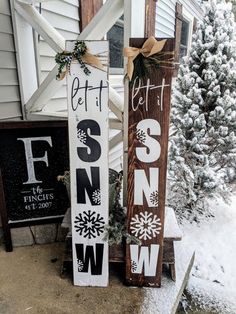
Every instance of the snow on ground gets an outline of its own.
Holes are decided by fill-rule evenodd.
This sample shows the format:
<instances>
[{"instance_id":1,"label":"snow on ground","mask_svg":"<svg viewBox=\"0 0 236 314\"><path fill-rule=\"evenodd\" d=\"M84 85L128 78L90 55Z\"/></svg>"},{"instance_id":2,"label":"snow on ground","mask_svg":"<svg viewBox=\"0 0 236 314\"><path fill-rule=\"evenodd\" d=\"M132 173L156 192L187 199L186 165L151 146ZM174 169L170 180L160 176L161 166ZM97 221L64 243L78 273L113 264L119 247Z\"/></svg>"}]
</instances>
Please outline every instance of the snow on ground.
<instances>
[{"instance_id":1,"label":"snow on ground","mask_svg":"<svg viewBox=\"0 0 236 314\"><path fill-rule=\"evenodd\" d=\"M232 202L229 206L221 201L210 201L209 204L215 217L203 221L199 224L191 224L187 222L181 226L184 234L183 241L190 247L194 247L196 255L194 265L187 289L193 301L200 309L214 313L219 313L223 314L228 313L236 314L236 195L232 197Z\"/></svg>"}]
</instances>

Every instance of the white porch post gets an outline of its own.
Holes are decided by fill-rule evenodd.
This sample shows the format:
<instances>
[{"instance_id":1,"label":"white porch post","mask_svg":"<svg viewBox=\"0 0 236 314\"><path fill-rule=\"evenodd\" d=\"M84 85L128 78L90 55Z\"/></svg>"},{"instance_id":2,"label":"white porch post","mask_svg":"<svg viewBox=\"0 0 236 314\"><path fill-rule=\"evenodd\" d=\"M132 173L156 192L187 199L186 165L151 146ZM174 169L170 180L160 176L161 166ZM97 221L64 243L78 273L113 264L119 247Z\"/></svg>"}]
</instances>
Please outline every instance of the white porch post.
<instances>
[{"instance_id":1,"label":"white porch post","mask_svg":"<svg viewBox=\"0 0 236 314\"><path fill-rule=\"evenodd\" d=\"M23 117L24 119L26 118L24 105L30 98L38 86L37 79L37 73L35 59L35 54L33 36L32 27L28 24L26 20L19 15L16 11L15 6L15 0L10 0L12 16L13 30L15 43L17 64L19 80L21 100Z\"/></svg>"},{"instance_id":2,"label":"white porch post","mask_svg":"<svg viewBox=\"0 0 236 314\"><path fill-rule=\"evenodd\" d=\"M129 38L143 38L145 31L145 0L125 0L124 7L124 47L129 47ZM124 134L123 139L123 147L124 151L123 158L123 171L124 175L123 186L124 186L123 191L124 191L123 200L124 206L126 206L127 200L127 193L126 195L127 187L127 183L128 161L128 82L126 79L125 85L125 89L123 123L123 130ZM124 64L126 66L127 61L125 57Z\"/></svg>"}]
</instances>

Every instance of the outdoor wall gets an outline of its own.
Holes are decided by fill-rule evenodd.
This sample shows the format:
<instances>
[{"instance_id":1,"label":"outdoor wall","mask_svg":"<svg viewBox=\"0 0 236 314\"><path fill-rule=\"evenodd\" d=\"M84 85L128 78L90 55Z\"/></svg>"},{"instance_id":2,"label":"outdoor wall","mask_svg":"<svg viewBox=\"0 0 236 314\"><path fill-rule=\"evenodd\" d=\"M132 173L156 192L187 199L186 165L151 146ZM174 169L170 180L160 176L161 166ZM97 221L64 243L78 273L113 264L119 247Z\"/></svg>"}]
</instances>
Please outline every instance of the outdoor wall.
<instances>
[{"instance_id":1,"label":"outdoor wall","mask_svg":"<svg viewBox=\"0 0 236 314\"><path fill-rule=\"evenodd\" d=\"M156 15L155 36L157 37L168 37L166 38L174 37L175 25L175 6L176 0L160 0L158 1L157 2L156 11Z\"/></svg>"},{"instance_id":2,"label":"outdoor wall","mask_svg":"<svg viewBox=\"0 0 236 314\"><path fill-rule=\"evenodd\" d=\"M183 5L183 9L186 13L188 18L194 18L194 17L198 20L202 20L203 13L201 8L197 3L195 0L159 0L158 2L157 0L156 11L156 17L155 36L158 37L174 37L175 29L175 8L176 2L177 2Z\"/></svg>"},{"instance_id":3,"label":"outdoor wall","mask_svg":"<svg viewBox=\"0 0 236 314\"><path fill-rule=\"evenodd\" d=\"M20 119L22 116L20 98L18 77L17 73L16 58L16 54L14 42L10 7L9 0L1 0L0 3L0 120L9 119Z\"/></svg>"}]
</instances>

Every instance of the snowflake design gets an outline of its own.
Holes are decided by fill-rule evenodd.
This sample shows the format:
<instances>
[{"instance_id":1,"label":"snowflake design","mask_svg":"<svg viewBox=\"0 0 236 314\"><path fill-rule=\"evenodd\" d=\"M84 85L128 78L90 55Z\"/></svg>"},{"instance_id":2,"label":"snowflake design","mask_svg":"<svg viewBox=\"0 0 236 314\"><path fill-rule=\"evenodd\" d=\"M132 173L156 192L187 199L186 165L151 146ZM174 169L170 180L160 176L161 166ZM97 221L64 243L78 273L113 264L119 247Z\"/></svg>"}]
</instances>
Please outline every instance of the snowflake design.
<instances>
[{"instance_id":1,"label":"snowflake design","mask_svg":"<svg viewBox=\"0 0 236 314\"><path fill-rule=\"evenodd\" d=\"M104 232L104 226L105 224L104 219L100 214L95 212L91 212L91 210L88 210L88 212L83 211L83 213L79 213L74 222L76 231L77 232L81 235L88 239L95 238Z\"/></svg>"},{"instance_id":2,"label":"snowflake design","mask_svg":"<svg viewBox=\"0 0 236 314\"><path fill-rule=\"evenodd\" d=\"M81 272L83 270L84 266L83 262L80 260L77 261L78 271Z\"/></svg>"},{"instance_id":3,"label":"snowflake design","mask_svg":"<svg viewBox=\"0 0 236 314\"><path fill-rule=\"evenodd\" d=\"M77 138L78 138L80 142L85 144L87 139L86 136L86 134L83 130L79 129L77 131Z\"/></svg>"},{"instance_id":4,"label":"snowflake design","mask_svg":"<svg viewBox=\"0 0 236 314\"><path fill-rule=\"evenodd\" d=\"M160 232L161 228L161 224L160 219L156 217L158 216L152 213L148 213L147 211L143 212L142 212L138 215L137 213L131 220L130 227L132 235L133 234L140 239L144 239L145 240L153 238L151 237L156 237Z\"/></svg>"},{"instance_id":5,"label":"snowflake design","mask_svg":"<svg viewBox=\"0 0 236 314\"><path fill-rule=\"evenodd\" d=\"M145 143L146 139L146 134L143 130L139 129L137 129L136 132L136 137L139 142L143 144Z\"/></svg>"},{"instance_id":6,"label":"snowflake design","mask_svg":"<svg viewBox=\"0 0 236 314\"><path fill-rule=\"evenodd\" d=\"M153 205L158 206L159 200L159 195L157 190L153 192L150 194L150 200Z\"/></svg>"},{"instance_id":7,"label":"snowflake design","mask_svg":"<svg viewBox=\"0 0 236 314\"><path fill-rule=\"evenodd\" d=\"M94 204L99 205L101 204L101 193L100 189L95 190L92 194L92 199L94 203Z\"/></svg>"},{"instance_id":8,"label":"snowflake design","mask_svg":"<svg viewBox=\"0 0 236 314\"><path fill-rule=\"evenodd\" d=\"M137 269L137 263L135 261L131 260L131 272L134 273Z\"/></svg>"}]
</instances>

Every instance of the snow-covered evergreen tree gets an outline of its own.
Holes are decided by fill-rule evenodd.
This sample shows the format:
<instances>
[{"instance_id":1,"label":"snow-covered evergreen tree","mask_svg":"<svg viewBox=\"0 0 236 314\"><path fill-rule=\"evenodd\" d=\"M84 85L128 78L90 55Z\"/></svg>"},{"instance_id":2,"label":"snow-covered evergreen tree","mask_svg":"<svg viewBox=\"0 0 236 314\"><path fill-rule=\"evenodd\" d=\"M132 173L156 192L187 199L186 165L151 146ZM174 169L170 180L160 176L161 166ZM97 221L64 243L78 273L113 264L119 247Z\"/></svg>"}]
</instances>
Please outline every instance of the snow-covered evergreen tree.
<instances>
[{"instance_id":1,"label":"snow-covered evergreen tree","mask_svg":"<svg viewBox=\"0 0 236 314\"><path fill-rule=\"evenodd\" d=\"M217 195L225 196L229 186L236 178L236 60L235 37L235 26L230 4L226 4L225 0L209 0L205 5L205 15L202 22L198 26L197 30L193 37L193 41L189 56L185 58L180 68L173 95L171 121L174 133L170 139L169 170L169 184L170 188L169 197L169 202L181 216L191 215L196 218L199 213L206 213L204 209L204 202L206 197Z\"/></svg>"}]
</instances>

